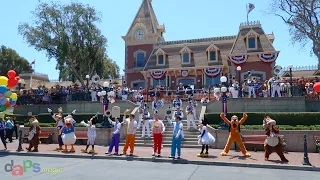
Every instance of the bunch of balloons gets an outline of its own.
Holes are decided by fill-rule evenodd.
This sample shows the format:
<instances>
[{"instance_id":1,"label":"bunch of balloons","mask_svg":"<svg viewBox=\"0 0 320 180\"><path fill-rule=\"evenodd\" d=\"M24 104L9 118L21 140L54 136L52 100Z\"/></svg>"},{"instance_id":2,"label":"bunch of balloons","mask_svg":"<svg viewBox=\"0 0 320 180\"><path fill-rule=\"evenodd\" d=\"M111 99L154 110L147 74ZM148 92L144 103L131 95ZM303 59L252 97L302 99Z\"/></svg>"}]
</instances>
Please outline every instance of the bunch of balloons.
<instances>
[{"instance_id":1,"label":"bunch of balloons","mask_svg":"<svg viewBox=\"0 0 320 180\"><path fill-rule=\"evenodd\" d=\"M19 96L15 93L12 93L11 90L13 88L17 85L20 78L16 76L16 72L13 70L9 70L7 73L7 77L5 76L0 76L0 112L7 114L12 114L13 112L13 108L16 104L18 97Z\"/></svg>"}]
</instances>

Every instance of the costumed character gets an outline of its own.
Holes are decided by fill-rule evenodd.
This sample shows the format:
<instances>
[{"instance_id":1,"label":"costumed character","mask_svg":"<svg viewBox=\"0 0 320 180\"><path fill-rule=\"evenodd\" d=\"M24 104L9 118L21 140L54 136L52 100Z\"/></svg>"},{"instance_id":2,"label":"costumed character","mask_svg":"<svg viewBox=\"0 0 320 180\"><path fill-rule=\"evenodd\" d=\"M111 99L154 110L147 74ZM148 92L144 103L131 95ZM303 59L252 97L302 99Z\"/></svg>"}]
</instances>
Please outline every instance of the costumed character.
<instances>
[{"instance_id":1,"label":"costumed character","mask_svg":"<svg viewBox=\"0 0 320 180\"><path fill-rule=\"evenodd\" d=\"M139 92L137 96L136 95L137 103L136 104L140 106L143 104L144 100L144 95L143 97L142 92Z\"/></svg>"},{"instance_id":2,"label":"costumed character","mask_svg":"<svg viewBox=\"0 0 320 180\"><path fill-rule=\"evenodd\" d=\"M255 85L255 81L251 76L250 70L248 73L249 74L247 82L248 88L248 90L249 96L247 97L251 98L252 94L254 98L256 98Z\"/></svg>"},{"instance_id":3,"label":"costumed character","mask_svg":"<svg viewBox=\"0 0 320 180\"><path fill-rule=\"evenodd\" d=\"M156 111L157 112L162 108L164 107L164 101L162 100L157 100L157 98L155 97L153 102L152 103L152 108L154 115Z\"/></svg>"},{"instance_id":4,"label":"costumed character","mask_svg":"<svg viewBox=\"0 0 320 180\"><path fill-rule=\"evenodd\" d=\"M267 137L264 144L265 154L265 159L267 162L271 153L276 152L279 156L283 162L289 162L284 155L284 151L283 142L279 136L278 137L279 129L280 128L276 127L276 121L272 119L268 116L267 115L263 121L263 126L265 130L265 135L266 133Z\"/></svg>"},{"instance_id":5,"label":"costumed character","mask_svg":"<svg viewBox=\"0 0 320 180\"><path fill-rule=\"evenodd\" d=\"M91 153L95 153L94 147L95 143L96 135L97 137L96 130L96 119L98 115L98 113L96 113L96 115L89 119L91 120L88 120L88 123L86 123L83 121L81 121L81 124L86 127L88 128L87 136L88 136L87 144L86 149L81 149L81 152L86 153L87 153L87 151L90 145L92 146L92 149L88 152Z\"/></svg>"},{"instance_id":6,"label":"costumed character","mask_svg":"<svg viewBox=\"0 0 320 180\"><path fill-rule=\"evenodd\" d=\"M128 124L127 129L127 134L124 148L123 149L123 155L126 155L126 153L129 147L130 147L130 156L133 156L135 143L135 139L137 127L137 121L135 120L135 116L134 114L130 114L129 118L126 118L130 110L127 109L124 113L123 119L123 123L126 124Z\"/></svg>"},{"instance_id":7,"label":"costumed character","mask_svg":"<svg viewBox=\"0 0 320 180\"><path fill-rule=\"evenodd\" d=\"M184 115L179 106L178 105L172 116L171 120L172 120L176 119L176 117L180 117L180 119L183 119L184 117ZM181 135L182 135L182 139L184 139L184 132L182 132Z\"/></svg>"},{"instance_id":8,"label":"costumed character","mask_svg":"<svg viewBox=\"0 0 320 180\"><path fill-rule=\"evenodd\" d=\"M76 141L75 130L76 121L74 120L73 115L75 114L76 110L72 110L74 111L69 115L65 117L64 118L64 126L61 130L61 136L64 146L65 146L63 151L61 152L68 152L68 145L72 146L69 152L75 152L74 145Z\"/></svg>"},{"instance_id":9,"label":"costumed character","mask_svg":"<svg viewBox=\"0 0 320 180\"><path fill-rule=\"evenodd\" d=\"M97 98L97 89L98 91L97 87L95 83L92 83L90 90L91 94L91 97L92 101L98 101Z\"/></svg>"},{"instance_id":10,"label":"costumed character","mask_svg":"<svg viewBox=\"0 0 320 180\"><path fill-rule=\"evenodd\" d=\"M243 117L242 117L239 122L237 115L233 115L231 118L231 121L225 117L224 113L221 113L220 116L225 123L229 126L229 136L225 147L223 151L223 152L220 153L220 155L225 156L227 155L229 151L231 146L232 146L233 142L236 142L237 144L244 156L249 157L251 156L246 149L241 138L240 131L240 126L244 123L247 118L248 117L246 113L243 113Z\"/></svg>"},{"instance_id":11,"label":"costumed character","mask_svg":"<svg viewBox=\"0 0 320 180\"><path fill-rule=\"evenodd\" d=\"M129 91L128 87L123 87L121 93L122 91L121 95L122 93L122 100L127 100L128 98Z\"/></svg>"},{"instance_id":12,"label":"costumed character","mask_svg":"<svg viewBox=\"0 0 320 180\"><path fill-rule=\"evenodd\" d=\"M171 119L168 119L170 124L173 125L173 134L172 139L171 152L171 156L168 157L170 158L175 158L176 152L177 150L177 159L180 159L181 155L181 146L183 130L183 125L179 116L176 116L175 118L175 122L172 122Z\"/></svg>"},{"instance_id":13,"label":"costumed character","mask_svg":"<svg viewBox=\"0 0 320 180\"><path fill-rule=\"evenodd\" d=\"M0 137L3 144L5 148L5 151L7 149L5 137L5 134L6 122L4 121L3 120L1 117L0 124Z\"/></svg>"},{"instance_id":14,"label":"costumed character","mask_svg":"<svg viewBox=\"0 0 320 180\"><path fill-rule=\"evenodd\" d=\"M206 95L206 97L204 97L201 99L201 103L204 104L208 104L209 103L209 99Z\"/></svg>"},{"instance_id":15,"label":"costumed character","mask_svg":"<svg viewBox=\"0 0 320 180\"><path fill-rule=\"evenodd\" d=\"M201 121L199 126L200 128L200 135L197 137L199 138L198 143L200 145L202 145L202 149L200 153L200 154L196 155L199 157L208 157L209 154L208 153L209 145L215 143L215 139L208 131L206 125L208 124L204 121ZM206 151L204 154L204 149L206 149Z\"/></svg>"},{"instance_id":16,"label":"costumed character","mask_svg":"<svg viewBox=\"0 0 320 180\"><path fill-rule=\"evenodd\" d=\"M189 101L189 105L187 106L185 112L186 110L187 118L187 129L190 129L190 124L192 123L193 128L196 129L197 129L195 122L194 109L194 108L191 101Z\"/></svg>"},{"instance_id":17,"label":"costumed character","mask_svg":"<svg viewBox=\"0 0 320 180\"><path fill-rule=\"evenodd\" d=\"M152 155L153 156L161 157L162 142L162 138L163 134L165 131L165 127L162 121L158 119L158 113L157 111L154 115L152 131L153 132L154 144L154 151ZM157 152L157 156L156 154Z\"/></svg>"},{"instance_id":18,"label":"costumed character","mask_svg":"<svg viewBox=\"0 0 320 180\"><path fill-rule=\"evenodd\" d=\"M40 128L38 120L33 116L29 119L30 125L28 136L29 146L30 147L26 148L27 151L38 152L38 146L40 142L39 134L41 133L41 128ZM34 148L33 150L31 149Z\"/></svg>"},{"instance_id":19,"label":"costumed character","mask_svg":"<svg viewBox=\"0 0 320 180\"><path fill-rule=\"evenodd\" d=\"M107 97L109 98L107 98L110 103L115 103L116 94L115 93L113 90L113 88L109 88L111 89L111 91L107 93Z\"/></svg>"},{"instance_id":20,"label":"costumed character","mask_svg":"<svg viewBox=\"0 0 320 180\"><path fill-rule=\"evenodd\" d=\"M150 127L150 121L153 121L151 120L150 119L150 113L148 112L148 108L146 103L145 103L141 111L143 112L141 113L142 115L140 120L139 118L138 127L142 126L142 137L145 137L146 130L147 131L147 135L150 139L151 138Z\"/></svg>"},{"instance_id":21,"label":"costumed character","mask_svg":"<svg viewBox=\"0 0 320 180\"><path fill-rule=\"evenodd\" d=\"M178 107L182 107L182 101L179 96L176 96L176 97L173 101L172 103L174 108L176 109Z\"/></svg>"},{"instance_id":22,"label":"costumed character","mask_svg":"<svg viewBox=\"0 0 320 180\"><path fill-rule=\"evenodd\" d=\"M114 155L118 155L119 149L120 139L120 135L121 123L119 121L120 113L117 111L120 111L120 107L114 106L112 110L112 116L113 116L115 120L113 122L108 116L108 119L109 123L113 125L113 134L110 145L108 151L104 154L110 154L112 152L113 148L115 148L115 152ZM118 114L118 116L115 116L115 114ZM106 117L106 114L105 115Z\"/></svg>"},{"instance_id":23,"label":"costumed character","mask_svg":"<svg viewBox=\"0 0 320 180\"><path fill-rule=\"evenodd\" d=\"M56 125L58 133L57 132L58 136L58 140L59 148L58 146L57 150L62 150L63 142L61 136L61 130L64 125L64 123L62 107L58 108L58 113L56 114L53 113L51 109L48 108L48 112L51 113L52 118L56 121Z\"/></svg>"},{"instance_id":24,"label":"costumed character","mask_svg":"<svg viewBox=\"0 0 320 180\"><path fill-rule=\"evenodd\" d=\"M279 77L274 77L272 80L271 85L272 89L272 93L271 97L275 97L275 93L277 93L278 97L281 97L280 88L280 81Z\"/></svg>"}]
</instances>

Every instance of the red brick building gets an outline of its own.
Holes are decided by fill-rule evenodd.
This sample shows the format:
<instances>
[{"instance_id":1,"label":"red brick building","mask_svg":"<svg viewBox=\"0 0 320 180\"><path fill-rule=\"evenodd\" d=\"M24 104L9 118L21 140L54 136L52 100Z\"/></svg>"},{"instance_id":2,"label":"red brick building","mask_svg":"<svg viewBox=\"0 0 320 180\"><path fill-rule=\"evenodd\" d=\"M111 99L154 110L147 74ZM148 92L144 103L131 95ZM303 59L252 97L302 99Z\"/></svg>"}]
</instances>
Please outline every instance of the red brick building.
<instances>
[{"instance_id":1,"label":"red brick building","mask_svg":"<svg viewBox=\"0 0 320 180\"><path fill-rule=\"evenodd\" d=\"M274 34L265 34L260 23L256 22L244 23L240 24L237 34L233 36L216 37L197 39L173 41L164 41L165 26L158 23L157 19L152 6L151 0L143 0L143 1L126 35L122 37L125 42L125 77L128 87L136 88L153 86L159 83L174 88L180 83L187 85L193 85L197 89L205 86L219 84L220 76L224 75L230 78L234 76L238 79L237 66L241 66L241 79L246 78L248 71L252 71L252 75L259 77L263 80L268 79L272 76L272 71L279 52L273 46Z\"/></svg>"}]
</instances>

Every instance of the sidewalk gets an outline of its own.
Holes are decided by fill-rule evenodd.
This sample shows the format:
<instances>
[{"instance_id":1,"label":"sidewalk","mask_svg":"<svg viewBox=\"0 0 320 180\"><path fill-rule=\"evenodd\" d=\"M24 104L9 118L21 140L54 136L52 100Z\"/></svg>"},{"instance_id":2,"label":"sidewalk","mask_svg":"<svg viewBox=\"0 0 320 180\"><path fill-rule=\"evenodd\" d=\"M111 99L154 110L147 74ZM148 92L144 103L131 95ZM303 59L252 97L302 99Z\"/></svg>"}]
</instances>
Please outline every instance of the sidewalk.
<instances>
[{"instance_id":1,"label":"sidewalk","mask_svg":"<svg viewBox=\"0 0 320 180\"><path fill-rule=\"evenodd\" d=\"M270 156L269 161L264 161L264 152L260 151L256 152L250 152L251 156L249 159L242 156L241 152L237 152L233 150L230 151L228 156L220 156L221 149L209 149L209 157L201 158L196 156L200 151L200 149L192 148L182 148L181 160L174 160L167 158L170 154L171 149L166 147L162 149L162 157L152 157L153 148L149 147L135 147L134 157L107 155L103 154L107 151L107 147L99 146L95 146L96 155L81 153L80 149L85 148L85 145L75 145L76 153L64 153L54 150L59 146L56 144L39 144L39 152L26 152L27 144L22 144L24 151L20 152L15 152L18 146L18 142L14 142L12 143L8 143L8 151L0 151L0 155L7 155L38 156L59 157L82 158L114 159L127 160L149 161L162 162L169 162L186 164L209 165L229 166L248 167L268 168L277 169L307 170L312 171L320 171L320 153L308 153L309 160L312 166L304 166L302 165L304 154L301 152L290 152L284 156L289 160L289 163L282 163L276 153L274 153ZM123 147L120 147L119 151L122 151Z\"/></svg>"}]
</instances>

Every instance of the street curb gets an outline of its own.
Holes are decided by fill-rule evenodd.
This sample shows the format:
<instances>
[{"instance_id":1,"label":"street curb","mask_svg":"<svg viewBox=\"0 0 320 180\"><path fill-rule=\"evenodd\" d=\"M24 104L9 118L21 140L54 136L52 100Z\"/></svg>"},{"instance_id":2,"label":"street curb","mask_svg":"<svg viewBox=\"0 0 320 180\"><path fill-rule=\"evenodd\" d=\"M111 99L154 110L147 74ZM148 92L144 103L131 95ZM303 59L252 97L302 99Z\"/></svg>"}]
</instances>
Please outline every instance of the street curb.
<instances>
[{"instance_id":1,"label":"street curb","mask_svg":"<svg viewBox=\"0 0 320 180\"><path fill-rule=\"evenodd\" d=\"M70 158L94 159L101 159L122 160L133 161L156 162L164 163L183 164L203 165L218 166L226 166L239 167L258 168L279 169L290 170L311 171L315 171L320 172L320 167L310 166L304 166L282 165L263 164L247 163L224 162L215 161L209 162L205 161L187 160L182 159L178 160L174 160L167 158L144 157L137 157L115 156L99 156L91 155L91 156L71 154L51 154L37 153L33 153L7 152L0 152L0 157L3 156L15 155L16 156L26 156L47 157Z\"/></svg>"}]
</instances>

